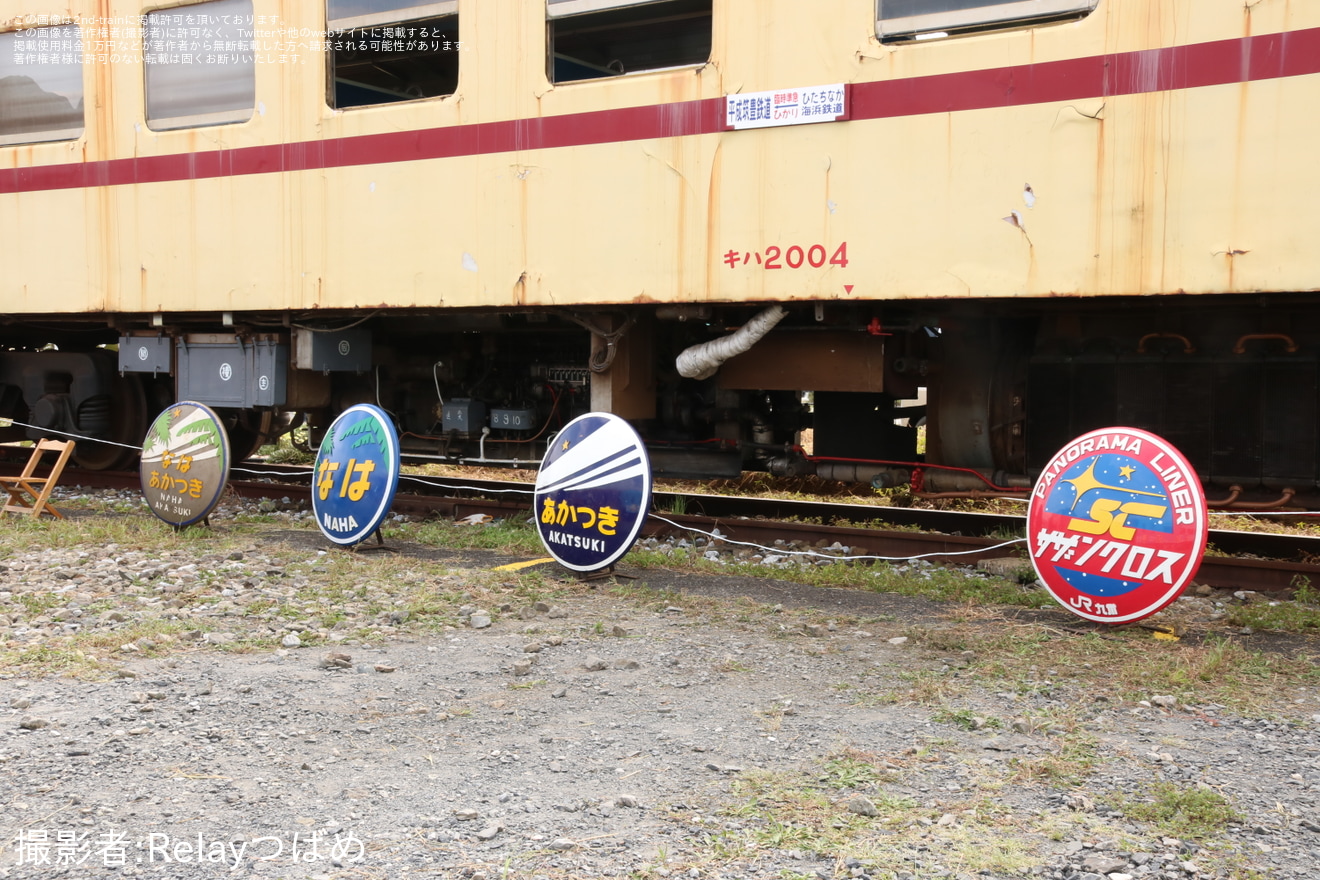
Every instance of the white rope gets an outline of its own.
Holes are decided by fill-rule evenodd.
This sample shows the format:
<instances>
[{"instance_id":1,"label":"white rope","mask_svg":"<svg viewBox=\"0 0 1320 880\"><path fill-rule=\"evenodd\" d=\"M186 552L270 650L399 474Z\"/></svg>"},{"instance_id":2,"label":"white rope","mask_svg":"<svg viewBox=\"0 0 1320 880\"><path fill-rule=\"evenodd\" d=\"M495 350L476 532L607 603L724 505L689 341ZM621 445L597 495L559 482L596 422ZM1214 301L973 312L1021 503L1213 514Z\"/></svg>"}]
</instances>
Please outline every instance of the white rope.
<instances>
[{"instance_id":1,"label":"white rope","mask_svg":"<svg viewBox=\"0 0 1320 880\"><path fill-rule=\"evenodd\" d=\"M684 525L650 512L649 516L683 531L700 534L728 544L749 547L773 554L787 556L807 556L838 561L863 560L882 561L908 561L934 557L970 555L1027 542L1025 538L1014 539L991 547L970 550L923 554L905 557L892 557L868 555L843 556L813 551L795 551L768 547L754 543L734 540L720 534ZM463 491L477 491L483 494L534 494L534 488L524 489L494 489L488 488L476 489L472 487L442 483L404 474L399 478L435 488ZM267 471L243 468L233 468L232 470L250 474L287 476L287 472ZM308 470L307 475L311 476L312 472Z\"/></svg>"},{"instance_id":2,"label":"white rope","mask_svg":"<svg viewBox=\"0 0 1320 880\"><path fill-rule=\"evenodd\" d=\"M447 490L476 492L482 494L534 494L534 489L505 489L483 488L442 483L406 474L400 474L399 479L418 483L428 486ZM310 478L314 476L314 472L310 469L303 474L295 472L283 471L262 470L251 468L232 467L230 472L240 472L246 474L275 477L303 476Z\"/></svg>"},{"instance_id":3,"label":"white rope","mask_svg":"<svg viewBox=\"0 0 1320 880\"><path fill-rule=\"evenodd\" d=\"M56 434L81 440L141 451L141 444L134 445L61 431L54 429L25 423L11 419L0 419L0 421L8 425L15 425L30 428L52 434Z\"/></svg>"},{"instance_id":4,"label":"white rope","mask_svg":"<svg viewBox=\"0 0 1320 880\"><path fill-rule=\"evenodd\" d=\"M675 523L655 514L650 515L680 529L714 537L731 544L738 544L782 555L810 555L833 559L852 559L894 561L925 558L929 556L954 556L982 552L978 550L928 554L910 557L891 557L869 556L841 557L804 551L788 551L735 541ZM135 445L78 434L26 423L13 419L0 419L0 427L13 425L85 441L140 451L141 445ZM401 473L399 478L432 487L456 491L479 491L483 494L534 494L534 489L498 489L486 488L475 490L471 487L436 482ZM1320 516L1320 511L1258 510L1208 510L1209 515L1218 517L1303 516L1311 517ZM262 476L289 477L289 471L265 471L249 468L233 467L231 471ZM1026 539L1018 539L989 549L1021 542ZM1026 499L1006 499L1024 503Z\"/></svg>"},{"instance_id":5,"label":"white rope","mask_svg":"<svg viewBox=\"0 0 1320 880\"><path fill-rule=\"evenodd\" d=\"M1315 516L1320 515L1320 511L1272 510L1233 510L1211 510L1207 512L1212 516L1232 516L1241 517L1270 516Z\"/></svg>"},{"instance_id":6,"label":"white rope","mask_svg":"<svg viewBox=\"0 0 1320 880\"><path fill-rule=\"evenodd\" d=\"M1262 510L1258 509L1207 509L1209 516L1230 517L1279 516L1320 516L1320 511L1306 511L1275 509ZM1030 498L1002 498L1001 500L1025 504L1029 504Z\"/></svg>"},{"instance_id":7,"label":"white rope","mask_svg":"<svg viewBox=\"0 0 1320 880\"><path fill-rule=\"evenodd\" d=\"M258 476L279 476L287 480L291 476L304 476L296 471L260 471L253 467L230 467L230 473L237 471L241 474L255 474ZM309 470L306 474L306 476L312 477L313 471Z\"/></svg>"},{"instance_id":8,"label":"white rope","mask_svg":"<svg viewBox=\"0 0 1320 880\"><path fill-rule=\"evenodd\" d=\"M469 486L442 483L407 474L399 474L399 480L406 480L428 486L447 490L475 492L482 494L520 494L527 495L534 494L534 488L523 489L519 488L504 489L486 488L476 488ZM286 478L293 476L312 478L315 473L310 469L303 473L284 471L261 470L254 468L233 467L230 472L238 472L251 475Z\"/></svg>"},{"instance_id":9,"label":"white rope","mask_svg":"<svg viewBox=\"0 0 1320 880\"><path fill-rule=\"evenodd\" d=\"M448 490L475 492L481 494L517 494L532 495L535 491L533 484L532 488L524 489L517 488L507 489L479 488L468 486L445 484L401 473L400 480L404 479L424 485Z\"/></svg>"},{"instance_id":10,"label":"white rope","mask_svg":"<svg viewBox=\"0 0 1320 880\"><path fill-rule=\"evenodd\" d=\"M1017 538L989 547L970 550L922 554L910 556L896 557L869 555L841 556L813 551L797 551L767 547L753 543L734 540L720 534L682 525L655 513L649 513L650 517L685 531L701 534L728 544L755 548L775 555L790 556L808 556L827 559L834 561L869 560L880 561L910 561L934 557L967 555L986 552L1026 542L1027 538Z\"/></svg>"}]
</instances>

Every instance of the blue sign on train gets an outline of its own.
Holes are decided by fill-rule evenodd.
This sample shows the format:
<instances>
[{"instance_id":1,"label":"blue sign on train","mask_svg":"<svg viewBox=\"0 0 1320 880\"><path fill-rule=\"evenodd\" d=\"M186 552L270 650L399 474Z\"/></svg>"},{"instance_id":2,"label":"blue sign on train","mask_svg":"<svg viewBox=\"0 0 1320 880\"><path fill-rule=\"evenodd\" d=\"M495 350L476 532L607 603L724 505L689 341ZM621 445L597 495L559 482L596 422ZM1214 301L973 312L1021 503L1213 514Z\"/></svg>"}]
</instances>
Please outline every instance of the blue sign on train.
<instances>
[{"instance_id":1,"label":"blue sign on train","mask_svg":"<svg viewBox=\"0 0 1320 880\"><path fill-rule=\"evenodd\" d=\"M644 445L632 427L620 417L605 413L590 413L573 419L558 433L544 457L535 487L534 504L538 533L548 552L560 563L573 570L587 572L605 568L624 555L633 544L648 513L652 489L652 473Z\"/></svg>"},{"instance_id":2,"label":"blue sign on train","mask_svg":"<svg viewBox=\"0 0 1320 880\"><path fill-rule=\"evenodd\" d=\"M332 542L343 545L357 544L376 532L388 514L396 491L400 468L399 438L392 421L384 411L370 404L358 404L346 410L333 422L320 446L314 468L312 499L313 513L321 530Z\"/></svg>"}]
</instances>

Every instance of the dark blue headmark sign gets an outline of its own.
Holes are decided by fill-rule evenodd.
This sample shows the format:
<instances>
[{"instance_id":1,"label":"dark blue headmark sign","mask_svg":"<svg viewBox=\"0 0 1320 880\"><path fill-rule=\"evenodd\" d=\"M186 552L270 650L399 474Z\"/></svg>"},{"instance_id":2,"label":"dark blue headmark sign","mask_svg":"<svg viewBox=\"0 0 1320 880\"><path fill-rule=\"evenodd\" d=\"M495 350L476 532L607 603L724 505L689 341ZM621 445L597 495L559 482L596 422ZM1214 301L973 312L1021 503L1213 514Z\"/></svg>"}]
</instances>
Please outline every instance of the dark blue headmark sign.
<instances>
[{"instance_id":1,"label":"dark blue headmark sign","mask_svg":"<svg viewBox=\"0 0 1320 880\"><path fill-rule=\"evenodd\" d=\"M607 567L624 555L634 542L649 511L653 478L643 442L625 420L607 413L590 413L572 420L555 438L545 456L535 486L535 512L539 535L548 552L564 566L577 571L588 572Z\"/></svg>"},{"instance_id":2,"label":"dark blue headmark sign","mask_svg":"<svg viewBox=\"0 0 1320 880\"><path fill-rule=\"evenodd\" d=\"M312 492L312 507L318 526L330 541L343 545L357 544L373 534L388 515L397 486L400 468L399 442L397 432L389 416L377 406L358 404L346 410L333 422L320 446L314 468Z\"/></svg>"}]
</instances>

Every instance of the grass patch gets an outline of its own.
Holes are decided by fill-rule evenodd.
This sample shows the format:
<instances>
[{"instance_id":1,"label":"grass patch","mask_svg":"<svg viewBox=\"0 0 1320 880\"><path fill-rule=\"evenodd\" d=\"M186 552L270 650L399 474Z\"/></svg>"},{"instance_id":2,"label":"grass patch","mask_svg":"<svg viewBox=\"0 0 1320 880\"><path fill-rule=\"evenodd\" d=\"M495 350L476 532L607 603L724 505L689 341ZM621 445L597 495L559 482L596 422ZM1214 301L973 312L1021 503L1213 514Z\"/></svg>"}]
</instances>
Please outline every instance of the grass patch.
<instances>
[{"instance_id":1,"label":"grass patch","mask_svg":"<svg viewBox=\"0 0 1320 880\"><path fill-rule=\"evenodd\" d=\"M257 452L266 462L274 464L309 465L315 461L315 453L308 451L304 448L307 444L309 431L305 425L297 428L292 432L280 436L275 444L262 445ZM295 445L294 440L299 440L299 445Z\"/></svg>"},{"instance_id":2,"label":"grass patch","mask_svg":"<svg viewBox=\"0 0 1320 880\"><path fill-rule=\"evenodd\" d=\"M1054 602L1045 591L1026 587L1013 581L966 570L923 565L897 566L887 563L873 565L792 563L781 565L769 565L754 561L706 560L704 555L707 545L685 548L665 546L665 550L635 547L627 558L630 564L645 568L655 568L727 576L738 575L767 578L825 588L858 589L945 601L1035 608L1054 606ZM782 552L770 551L775 555L785 556ZM784 556L789 559L814 558Z\"/></svg>"},{"instance_id":3,"label":"grass patch","mask_svg":"<svg viewBox=\"0 0 1320 880\"><path fill-rule=\"evenodd\" d=\"M919 804L915 799L887 788L897 775L886 770L878 756L849 747L820 761L814 774L808 769L798 772L750 771L732 782L733 803L719 812L726 827L707 831L703 839L705 852L695 864L728 863L754 857L768 850L801 850L839 862L849 858L858 860L870 876L893 878L906 853L927 852L951 875L991 873L997 876L1017 875L1039 861L1036 841L1022 834L1017 817L1001 804L977 795L955 803ZM875 815L860 815L848 806L864 797Z\"/></svg>"},{"instance_id":4,"label":"grass patch","mask_svg":"<svg viewBox=\"0 0 1320 880\"><path fill-rule=\"evenodd\" d=\"M1056 738L1057 750L1045 755L1029 758L1014 758L1009 763L1012 769L1015 782L1042 782L1065 787L1079 784L1094 772L1100 761L1095 738L1079 729Z\"/></svg>"},{"instance_id":5,"label":"grass patch","mask_svg":"<svg viewBox=\"0 0 1320 880\"><path fill-rule=\"evenodd\" d=\"M26 647L16 647L0 651L0 667L12 672L36 675L59 675L77 678L102 678L109 669L101 660L65 643L61 644L48 644Z\"/></svg>"},{"instance_id":6,"label":"grass patch","mask_svg":"<svg viewBox=\"0 0 1320 880\"><path fill-rule=\"evenodd\" d=\"M389 536L407 539L424 545L453 550L491 550L514 556L544 556L545 552L535 528L521 515L480 525L461 524L446 520L433 520L418 524L406 524L391 528Z\"/></svg>"},{"instance_id":7,"label":"grass patch","mask_svg":"<svg viewBox=\"0 0 1320 880\"><path fill-rule=\"evenodd\" d=\"M981 717L969 709L945 709L936 710L931 719L937 722L951 725L967 731L988 727L1000 728L1003 724L998 719Z\"/></svg>"},{"instance_id":8,"label":"grass patch","mask_svg":"<svg viewBox=\"0 0 1320 880\"><path fill-rule=\"evenodd\" d=\"M1243 818L1219 792L1206 787L1181 787L1165 781L1153 785L1148 799L1121 801L1121 809L1129 818L1152 825L1162 833L1179 838L1203 839L1216 836L1229 824L1242 822Z\"/></svg>"},{"instance_id":9,"label":"grass patch","mask_svg":"<svg viewBox=\"0 0 1320 880\"><path fill-rule=\"evenodd\" d=\"M875 785L882 782L892 782L895 778L894 774L881 767L881 759L872 754L855 749L848 749L825 760L823 774L819 780L826 786L835 789L857 789Z\"/></svg>"},{"instance_id":10,"label":"grass patch","mask_svg":"<svg viewBox=\"0 0 1320 880\"><path fill-rule=\"evenodd\" d=\"M874 566L866 583L867 589L878 592L888 592L950 602L967 602L1037 608L1054 606L1054 600L1043 590L1025 587L1021 584L1004 578L967 573L960 570L935 567L896 567L888 563Z\"/></svg>"},{"instance_id":11,"label":"grass patch","mask_svg":"<svg viewBox=\"0 0 1320 880\"><path fill-rule=\"evenodd\" d=\"M1142 651L1131 651L1132 643L1106 641L1099 645L1088 645L1091 663L1104 666L1120 697L1134 700L1145 699L1154 694L1174 694L1185 704L1218 703L1245 713L1268 711L1268 707L1277 704L1282 692L1315 683L1318 671L1309 658L1298 658L1250 650L1229 639L1213 638L1200 645L1151 641L1138 636ZM1062 664L1067 661L1056 658L1052 662Z\"/></svg>"},{"instance_id":12,"label":"grass patch","mask_svg":"<svg viewBox=\"0 0 1320 880\"><path fill-rule=\"evenodd\" d=\"M195 623L155 618L132 622L112 630L87 629L69 637L70 644L88 650L118 650L122 645L148 643L145 649L139 648L137 656L157 656L168 652L168 648L184 633L199 628Z\"/></svg>"},{"instance_id":13,"label":"grass patch","mask_svg":"<svg viewBox=\"0 0 1320 880\"><path fill-rule=\"evenodd\" d=\"M1230 608L1225 619L1232 625L1250 627L1255 630L1272 632L1303 633L1320 631L1320 596L1305 577L1299 579L1292 601L1253 602Z\"/></svg>"},{"instance_id":14,"label":"grass patch","mask_svg":"<svg viewBox=\"0 0 1320 880\"><path fill-rule=\"evenodd\" d=\"M944 705L977 686L994 691L1011 691L1022 695L1067 696L1089 704L1099 697L1112 701L1141 701L1159 693L1173 695L1184 705L1220 704L1242 714L1268 714L1300 688L1314 687L1320 674L1312 658L1250 650L1232 639L1211 637L1199 644L1182 641L1154 641L1145 630L1133 629L1080 635L1064 634L1040 627L996 625L988 628L971 625L934 629L910 628L907 632L917 644L940 651L970 651L974 657L963 670L911 669L899 674L908 687L894 689L897 697L924 705Z\"/></svg>"},{"instance_id":15,"label":"grass patch","mask_svg":"<svg viewBox=\"0 0 1320 880\"><path fill-rule=\"evenodd\" d=\"M724 856L736 856L739 852L763 849L793 849L820 852L833 852L843 847L874 820L847 812L845 804L834 802L824 789L800 774L754 771L733 782L733 794L737 803L723 811L725 815L738 817L743 827L735 831L728 831L714 841ZM906 802L897 809L908 808Z\"/></svg>"}]
</instances>

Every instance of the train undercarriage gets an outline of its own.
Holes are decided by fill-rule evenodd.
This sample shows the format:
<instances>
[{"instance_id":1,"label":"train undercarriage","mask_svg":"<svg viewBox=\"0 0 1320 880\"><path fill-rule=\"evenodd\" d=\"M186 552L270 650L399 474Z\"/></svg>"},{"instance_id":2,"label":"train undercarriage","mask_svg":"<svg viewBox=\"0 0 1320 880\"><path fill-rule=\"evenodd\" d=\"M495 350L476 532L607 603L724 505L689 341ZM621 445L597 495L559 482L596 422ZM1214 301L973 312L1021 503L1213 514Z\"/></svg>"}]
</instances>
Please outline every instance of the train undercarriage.
<instances>
[{"instance_id":1,"label":"train undercarriage","mask_svg":"<svg viewBox=\"0 0 1320 880\"><path fill-rule=\"evenodd\" d=\"M1317 302L1300 297L1069 299L1015 301L636 306L603 309L464 312L373 311L338 315L251 314L104 316L78 323L66 316L10 317L0 328L0 415L15 422L0 429L0 440L31 439L51 432L138 446L156 413L177 398L207 403L225 417L236 461L304 423L313 446L338 412L356 403L377 403L396 420L404 455L422 460L534 468L558 428L581 412L609 410L631 420L647 442L657 476L727 478L749 470L897 487L934 497L1023 494L1054 452L1074 435L1111 424L1153 430L1180 448L1196 468L1213 504L1243 507L1320 507L1319 323ZM83 440L76 455L82 467L108 469L131 465L133 449Z\"/></svg>"}]
</instances>

